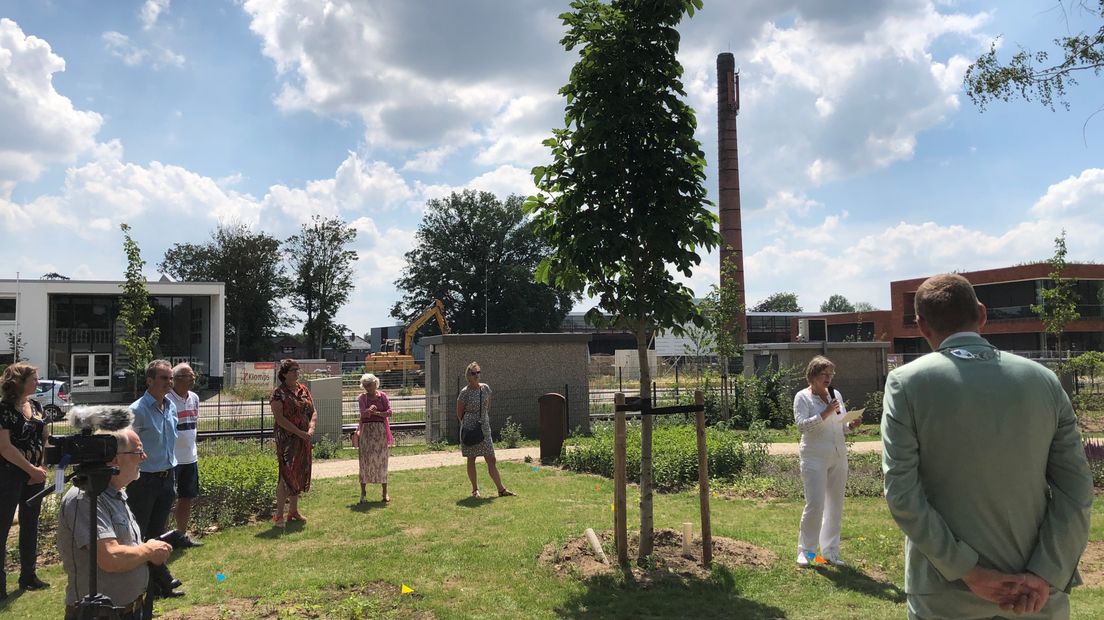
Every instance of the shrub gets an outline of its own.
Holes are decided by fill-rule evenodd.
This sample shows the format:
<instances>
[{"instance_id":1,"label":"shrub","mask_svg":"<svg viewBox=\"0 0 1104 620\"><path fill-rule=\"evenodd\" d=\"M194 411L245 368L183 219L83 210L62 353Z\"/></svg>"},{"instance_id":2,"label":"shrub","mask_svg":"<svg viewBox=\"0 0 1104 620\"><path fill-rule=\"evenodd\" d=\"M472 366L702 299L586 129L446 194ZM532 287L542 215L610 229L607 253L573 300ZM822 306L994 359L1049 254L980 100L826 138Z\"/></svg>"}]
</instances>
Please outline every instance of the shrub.
<instances>
[{"instance_id":1,"label":"shrub","mask_svg":"<svg viewBox=\"0 0 1104 620\"><path fill-rule=\"evenodd\" d=\"M500 432L500 439L505 443L507 448L516 448L519 444L522 438L522 434L520 425L513 422L511 417L508 416Z\"/></svg>"},{"instance_id":2,"label":"shrub","mask_svg":"<svg viewBox=\"0 0 1104 620\"><path fill-rule=\"evenodd\" d=\"M884 391L879 390L868 393L863 405L865 409L863 416L863 423L870 424L880 424L883 410Z\"/></svg>"},{"instance_id":3,"label":"shrub","mask_svg":"<svg viewBox=\"0 0 1104 620\"><path fill-rule=\"evenodd\" d=\"M653 436L653 480L656 488L662 490L675 490L691 485L698 480L696 429L690 425L665 425L656 427ZM573 439L574 449L568 449L567 443L561 455L561 462L566 469L613 477L613 429L611 424L595 424L592 437ZM747 466L748 453L741 439L734 432L708 428L707 433L708 459L709 472L712 478L732 478L739 475ZM628 426L626 434L626 476L631 480L640 478L640 426L635 423Z\"/></svg>"},{"instance_id":4,"label":"shrub","mask_svg":"<svg viewBox=\"0 0 1104 620\"><path fill-rule=\"evenodd\" d=\"M763 420L769 428L782 429L793 424L793 397L802 374L795 366L767 371L757 376L746 377L742 376L735 377L732 421L737 427L748 428L755 420Z\"/></svg>"},{"instance_id":5,"label":"shrub","mask_svg":"<svg viewBox=\"0 0 1104 620\"><path fill-rule=\"evenodd\" d=\"M335 458L339 454L341 447L340 443L324 437L313 444L312 453L314 459L322 460Z\"/></svg>"},{"instance_id":6,"label":"shrub","mask_svg":"<svg viewBox=\"0 0 1104 620\"><path fill-rule=\"evenodd\" d=\"M273 388L257 385L244 383L240 383L227 390L228 394L242 401L261 401L268 402L272 396Z\"/></svg>"},{"instance_id":7,"label":"shrub","mask_svg":"<svg viewBox=\"0 0 1104 620\"><path fill-rule=\"evenodd\" d=\"M275 455L271 450L253 444L226 441L237 446L220 446L217 454L201 458L199 462L200 494L193 507L192 518L195 526L201 528L216 524L225 527L244 523L255 517L265 517L270 515L275 503L275 491L278 478L278 467Z\"/></svg>"}]
</instances>

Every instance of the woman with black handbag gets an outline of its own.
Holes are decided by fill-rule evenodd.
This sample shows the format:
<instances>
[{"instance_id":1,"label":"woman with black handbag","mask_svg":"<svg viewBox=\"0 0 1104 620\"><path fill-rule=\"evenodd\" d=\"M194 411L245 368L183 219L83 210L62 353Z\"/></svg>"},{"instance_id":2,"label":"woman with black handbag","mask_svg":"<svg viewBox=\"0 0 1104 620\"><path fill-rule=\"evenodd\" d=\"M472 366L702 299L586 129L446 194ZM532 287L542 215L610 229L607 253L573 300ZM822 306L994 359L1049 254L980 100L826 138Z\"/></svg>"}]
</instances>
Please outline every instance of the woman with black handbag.
<instances>
[{"instance_id":1,"label":"woman with black handbag","mask_svg":"<svg viewBox=\"0 0 1104 620\"><path fill-rule=\"evenodd\" d=\"M496 486L500 497L517 495L502 485L497 467L491 432L489 413L492 391L488 385L480 382L481 368L476 362L472 362L466 369L467 384L458 394L456 414L460 424L461 452L467 459L467 472L472 488L472 497L479 498L480 494L477 481L476 460L477 456L483 456L487 465L489 474Z\"/></svg>"}]
</instances>

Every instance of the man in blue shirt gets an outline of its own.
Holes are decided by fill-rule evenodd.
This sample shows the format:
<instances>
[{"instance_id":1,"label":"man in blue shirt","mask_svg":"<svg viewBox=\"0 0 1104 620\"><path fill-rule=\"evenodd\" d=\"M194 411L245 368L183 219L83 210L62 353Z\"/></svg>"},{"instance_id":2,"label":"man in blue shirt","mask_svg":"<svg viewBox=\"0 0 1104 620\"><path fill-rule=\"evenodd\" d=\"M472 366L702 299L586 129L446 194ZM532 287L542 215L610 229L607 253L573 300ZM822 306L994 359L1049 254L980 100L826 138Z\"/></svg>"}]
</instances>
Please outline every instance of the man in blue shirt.
<instances>
[{"instance_id":1,"label":"man in blue shirt","mask_svg":"<svg viewBox=\"0 0 1104 620\"><path fill-rule=\"evenodd\" d=\"M148 363L145 373L147 389L143 396L129 406L134 418L132 427L139 435L147 457L140 465L140 477L127 486L127 502L137 522L143 541L158 537L166 531L166 522L176 496L174 470L176 465L175 446L177 435L177 415L175 406L167 396L172 387L172 375L171 366L167 360L159 359ZM171 596L180 594L170 591L161 594Z\"/></svg>"}]
</instances>

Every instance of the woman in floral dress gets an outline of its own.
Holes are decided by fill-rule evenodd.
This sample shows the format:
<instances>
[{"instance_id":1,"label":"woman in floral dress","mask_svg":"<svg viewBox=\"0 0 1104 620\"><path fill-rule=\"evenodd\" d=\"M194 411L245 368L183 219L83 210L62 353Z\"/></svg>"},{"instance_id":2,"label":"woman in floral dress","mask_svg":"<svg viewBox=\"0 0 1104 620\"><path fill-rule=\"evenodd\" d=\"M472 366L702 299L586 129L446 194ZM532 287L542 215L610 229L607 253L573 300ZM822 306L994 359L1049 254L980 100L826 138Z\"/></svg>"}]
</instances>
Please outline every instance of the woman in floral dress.
<instances>
[{"instance_id":1,"label":"woman in floral dress","mask_svg":"<svg viewBox=\"0 0 1104 620\"><path fill-rule=\"evenodd\" d=\"M392 412L387 394L379 390L379 379L369 372L361 377L361 385L364 391L358 398L360 417L360 423L356 434L359 462L360 502L365 502L366 484L382 484L382 501L386 503L391 501L387 492L388 474L388 447L394 444L389 422Z\"/></svg>"},{"instance_id":2,"label":"woman in floral dress","mask_svg":"<svg viewBox=\"0 0 1104 620\"><path fill-rule=\"evenodd\" d=\"M310 490L312 455L312 440L317 419L312 397L307 387L299 382L299 365L294 359L281 360L278 374L279 384L274 391L270 403L275 419L275 439L279 469L279 480L277 490L277 504L273 520L277 528L284 526L284 505L288 503L288 521L307 521L298 511L298 499L300 494Z\"/></svg>"},{"instance_id":3,"label":"woman in floral dress","mask_svg":"<svg viewBox=\"0 0 1104 620\"><path fill-rule=\"evenodd\" d=\"M481 368L476 362L472 362L466 369L467 384L458 394L456 415L460 423L462 437L463 430L481 427L484 441L468 446L461 441L462 454L467 458L467 472L472 490L471 495L477 498L481 497L477 482L476 459L479 455L484 457L490 475L497 488L499 496L511 496L516 495L502 484L497 467L491 432L489 413L492 391L488 385L480 382Z\"/></svg>"}]
</instances>

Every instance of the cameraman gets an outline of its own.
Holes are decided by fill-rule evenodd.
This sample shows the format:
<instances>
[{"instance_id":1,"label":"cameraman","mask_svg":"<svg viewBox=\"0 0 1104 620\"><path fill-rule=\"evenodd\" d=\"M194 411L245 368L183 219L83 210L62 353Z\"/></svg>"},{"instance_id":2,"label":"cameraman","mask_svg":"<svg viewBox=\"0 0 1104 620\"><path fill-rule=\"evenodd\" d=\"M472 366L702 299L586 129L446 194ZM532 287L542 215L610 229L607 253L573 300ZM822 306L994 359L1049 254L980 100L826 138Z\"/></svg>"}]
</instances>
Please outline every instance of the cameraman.
<instances>
[{"instance_id":1,"label":"cameraman","mask_svg":"<svg viewBox=\"0 0 1104 620\"><path fill-rule=\"evenodd\" d=\"M145 458L141 440L131 428L106 433L117 439L117 455L107 464L116 466L120 472L111 478L108 488L99 496L97 507L97 582L100 594L108 596L116 607L121 607L120 620L148 620L151 606L146 604L146 592L149 575L147 562L162 566L170 555L171 545L158 540L142 541L138 525L126 502L124 487L139 478L139 465ZM68 578L65 620L76 620L81 610L77 604L87 593L89 574L88 537L89 499L83 490L71 487L61 501L57 535L58 549Z\"/></svg>"}]
</instances>

